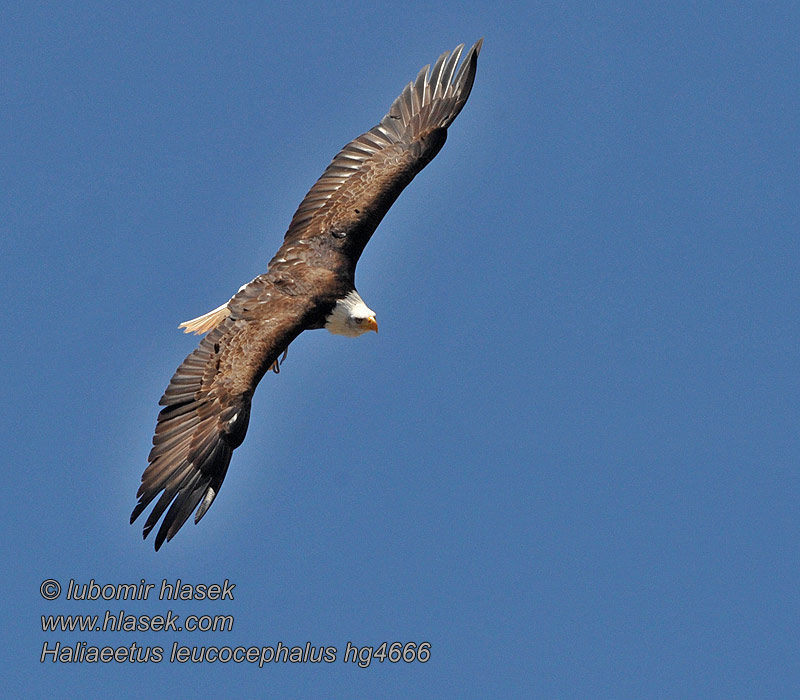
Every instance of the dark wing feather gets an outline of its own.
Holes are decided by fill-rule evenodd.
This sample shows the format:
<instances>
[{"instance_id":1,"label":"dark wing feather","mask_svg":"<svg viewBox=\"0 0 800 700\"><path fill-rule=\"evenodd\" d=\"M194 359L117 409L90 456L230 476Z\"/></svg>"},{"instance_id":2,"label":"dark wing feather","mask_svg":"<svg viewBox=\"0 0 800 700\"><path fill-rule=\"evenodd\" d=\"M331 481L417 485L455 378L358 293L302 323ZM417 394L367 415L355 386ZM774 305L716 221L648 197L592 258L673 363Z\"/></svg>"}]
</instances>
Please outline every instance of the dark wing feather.
<instances>
[{"instance_id":1,"label":"dark wing feather","mask_svg":"<svg viewBox=\"0 0 800 700\"><path fill-rule=\"evenodd\" d=\"M456 71L463 45L441 55L429 73L429 66L422 68L414 82L408 84L379 124L349 143L339 152L301 203L293 217L282 246L270 264L270 269L288 268L299 258L310 262L315 250L314 238L337 232L345 239L341 263L350 274L354 273L355 264L373 232L404 187L430 162L444 144L447 129L466 103L474 81L478 56L482 43L481 39L468 51L460 69ZM319 254L324 256L325 246L318 246Z\"/></svg>"},{"instance_id":2,"label":"dark wing feather","mask_svg":"<svg viewBox=\"0 0 800 700\"><path fill-rule=\"evenodd\" d=\"M275 285L270 274L257 278L238 293L230 303L231 314L206 336L176 371L159 403L164 407L159 414L153 444L137 495L139 500L131 515L131 523L161 494L143 528L145 538L166 512L154 542L157 551L165 540L171 539L196 509L195 523L201 519L215 499L227 471L233 451L243 441L248 427L252 394L263 375L298 334L307 327L315 309L313 299L295 288L290 295Z\"/></svg>"}]
</instances>

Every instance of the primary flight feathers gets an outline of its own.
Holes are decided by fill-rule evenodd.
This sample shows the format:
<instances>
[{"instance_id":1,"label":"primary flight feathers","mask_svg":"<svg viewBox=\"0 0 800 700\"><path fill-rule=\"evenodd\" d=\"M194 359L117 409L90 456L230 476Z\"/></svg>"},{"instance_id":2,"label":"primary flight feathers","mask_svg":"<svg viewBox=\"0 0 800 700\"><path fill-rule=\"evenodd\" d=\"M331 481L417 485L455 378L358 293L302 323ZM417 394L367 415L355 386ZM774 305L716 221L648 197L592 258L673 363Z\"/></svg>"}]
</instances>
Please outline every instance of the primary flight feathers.
<instances>
[{"instance_id":1,"label":"primary flight feathers","mask_svg":"<svg viewBox=\"0 0 800 700\"><path fill-rule=\"evenodd\" d=\"M297 208L281 246L264 273L241 288L226 304L181 325L187 332L208 333L175 372L162 398L153 444L131 517L131 523L158 497L144 525L145 538L164 515L155 540L155 550L171 539L194 511L197 523L212 505L228 469L233 450L243 442L249 422L251 398L260 380L269 369L278 370L280 356L303 330L322 328L347 337L378 329L374 314L355 290L355 267L363 250L381 220L406 185L433 159L445 142L446 131L467 101L475 76L482 39L469 50L457 71L463 45L441 55L431 70L427 65L396 99L380 123L342 148Z\"/></svg>"}]
</instances>

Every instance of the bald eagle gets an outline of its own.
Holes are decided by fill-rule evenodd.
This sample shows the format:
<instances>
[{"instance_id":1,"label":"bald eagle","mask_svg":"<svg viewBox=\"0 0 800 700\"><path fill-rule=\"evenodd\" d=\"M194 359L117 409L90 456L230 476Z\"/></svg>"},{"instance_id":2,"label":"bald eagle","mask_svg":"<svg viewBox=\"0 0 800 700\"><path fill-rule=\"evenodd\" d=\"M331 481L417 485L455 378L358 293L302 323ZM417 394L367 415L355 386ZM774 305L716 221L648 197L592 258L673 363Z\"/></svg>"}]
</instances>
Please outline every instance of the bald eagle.
<instances>
[{"instance_id":1,"label":"bald eagle","mask_svg":"<svg viewBox=\"0 0 800 700\"><path fill-rule=\"evenodd\" d=\"M155 539L155 550L175 535L195 509L195 524L205 515L219 491L235 448L242 443L248 427L252 396L260 380L270 368L276 373L290 343L304 330L326 328L329 332L354 337L377 329L376 313L365 304L355 287L355 266L372 234L400 193L444 146L447 129L465 105L473 85L482 39L469 50L457 72L463 45L441 55L432 68L425 66L400 94L379 124L343 147L305 197L293 217L280 249L268 264L267 271L242 287L229 301L210 312L180 325L186 332L207 333L198 346L179 366L162 397L153 442L130 521L134 520L161 494L143 527L145 539L166 511Z\"/></svg>"}]
</instances>

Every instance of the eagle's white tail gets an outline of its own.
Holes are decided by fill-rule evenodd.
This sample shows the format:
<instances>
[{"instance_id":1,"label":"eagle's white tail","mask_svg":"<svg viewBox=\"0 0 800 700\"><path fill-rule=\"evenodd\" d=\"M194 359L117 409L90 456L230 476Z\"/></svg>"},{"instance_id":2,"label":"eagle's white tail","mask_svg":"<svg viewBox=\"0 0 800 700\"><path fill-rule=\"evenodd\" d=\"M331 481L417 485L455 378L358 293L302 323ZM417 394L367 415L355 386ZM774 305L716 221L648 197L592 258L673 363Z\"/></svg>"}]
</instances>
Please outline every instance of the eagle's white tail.
<instances>
[{"instance_id":1,"label":"eagle's white tail","mask_svg":"<svg viewBox=\"0 0 800 700\"><path fill-rule=\"evenodd\" d=\"M228 302L224 302L226 303L203 315L180 324L178 328L183 328L185 333L203 334L213 329L218 326L220 322L230 315L230 311L228 308Z\"/></svg>"}]
</instances>

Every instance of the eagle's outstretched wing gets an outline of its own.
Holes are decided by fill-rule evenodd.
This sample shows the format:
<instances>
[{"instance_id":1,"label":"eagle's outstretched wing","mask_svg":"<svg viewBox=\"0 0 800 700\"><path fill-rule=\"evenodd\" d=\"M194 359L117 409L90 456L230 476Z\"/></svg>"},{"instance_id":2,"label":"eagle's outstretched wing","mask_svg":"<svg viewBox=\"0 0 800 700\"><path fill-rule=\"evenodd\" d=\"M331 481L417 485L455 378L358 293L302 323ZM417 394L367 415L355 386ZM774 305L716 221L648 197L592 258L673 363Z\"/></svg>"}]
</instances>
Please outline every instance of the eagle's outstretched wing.
<instances>
[{"instance_id":1,"label":"eagle's outstretched wing","mask_svg":"<svg viewBox=\"0 0 800 700\"><path fill-rule=\"evenodd\" d=\"M483 42L482 38L472 46L456 73L463 45L441 55L432 68L425 66L395 100L379 124L347 144L335 157L301 202L293 217L281 247L269 264L269 270L296 275L296 266L301 263L320 264L353 278L356 263L371 235L402 190L437 154L445 142L447 129L460 112L469 97L475 78L478 57ZM204 334L229 314L228 303L179 325L188 333ZM328 245L331 234L344 240L340 246Z\"/></svg>"},{"instance_id":2,"label":"eagle's outstretched wing","mask_svg":"<svg viewBox=\"0 0 800 700\"><path fill-rule=\"evenodd\" d=\"M281 248L270 263L270 267L289 267L298 257L307 256L307 249L315 244L315 238L340 235L343 240L341 249L344 254L330 260L330 266L352 274L361 252L379 223L404 188L437 154L445 142L447 129L460 112L469 97L475 77L478 57L482 44L482 38L470 48L457 72L463 45L441 55L432 68L425 66L414 81L406 86L379 124L346 145L335 157L302 201L293 217Z\"/></svg>"},{"instance_id":3,"label":"eagle's outstretched wing","mask_svg":"<svg viewBox=\"0 0 800 700\"><path fill-rule=\"evenodd\" d=\"M198 505L195 522L199 521L211 505L224 479L233 451L244 439L248 427L251 399L258 382L294 338L307 327L315 311L313 302L307 294L287 294L276 286L267 274L246 285L230 302L232 310L200 343L197 349L188 356L176 371L159 403L164 407L159 414L153 444L137 495L139 500L131 516L131 524L157 496L162 494L144 524L145 538L166 511L155 541L156 550L175 535Z\"/></svg>"}]
</instances>

